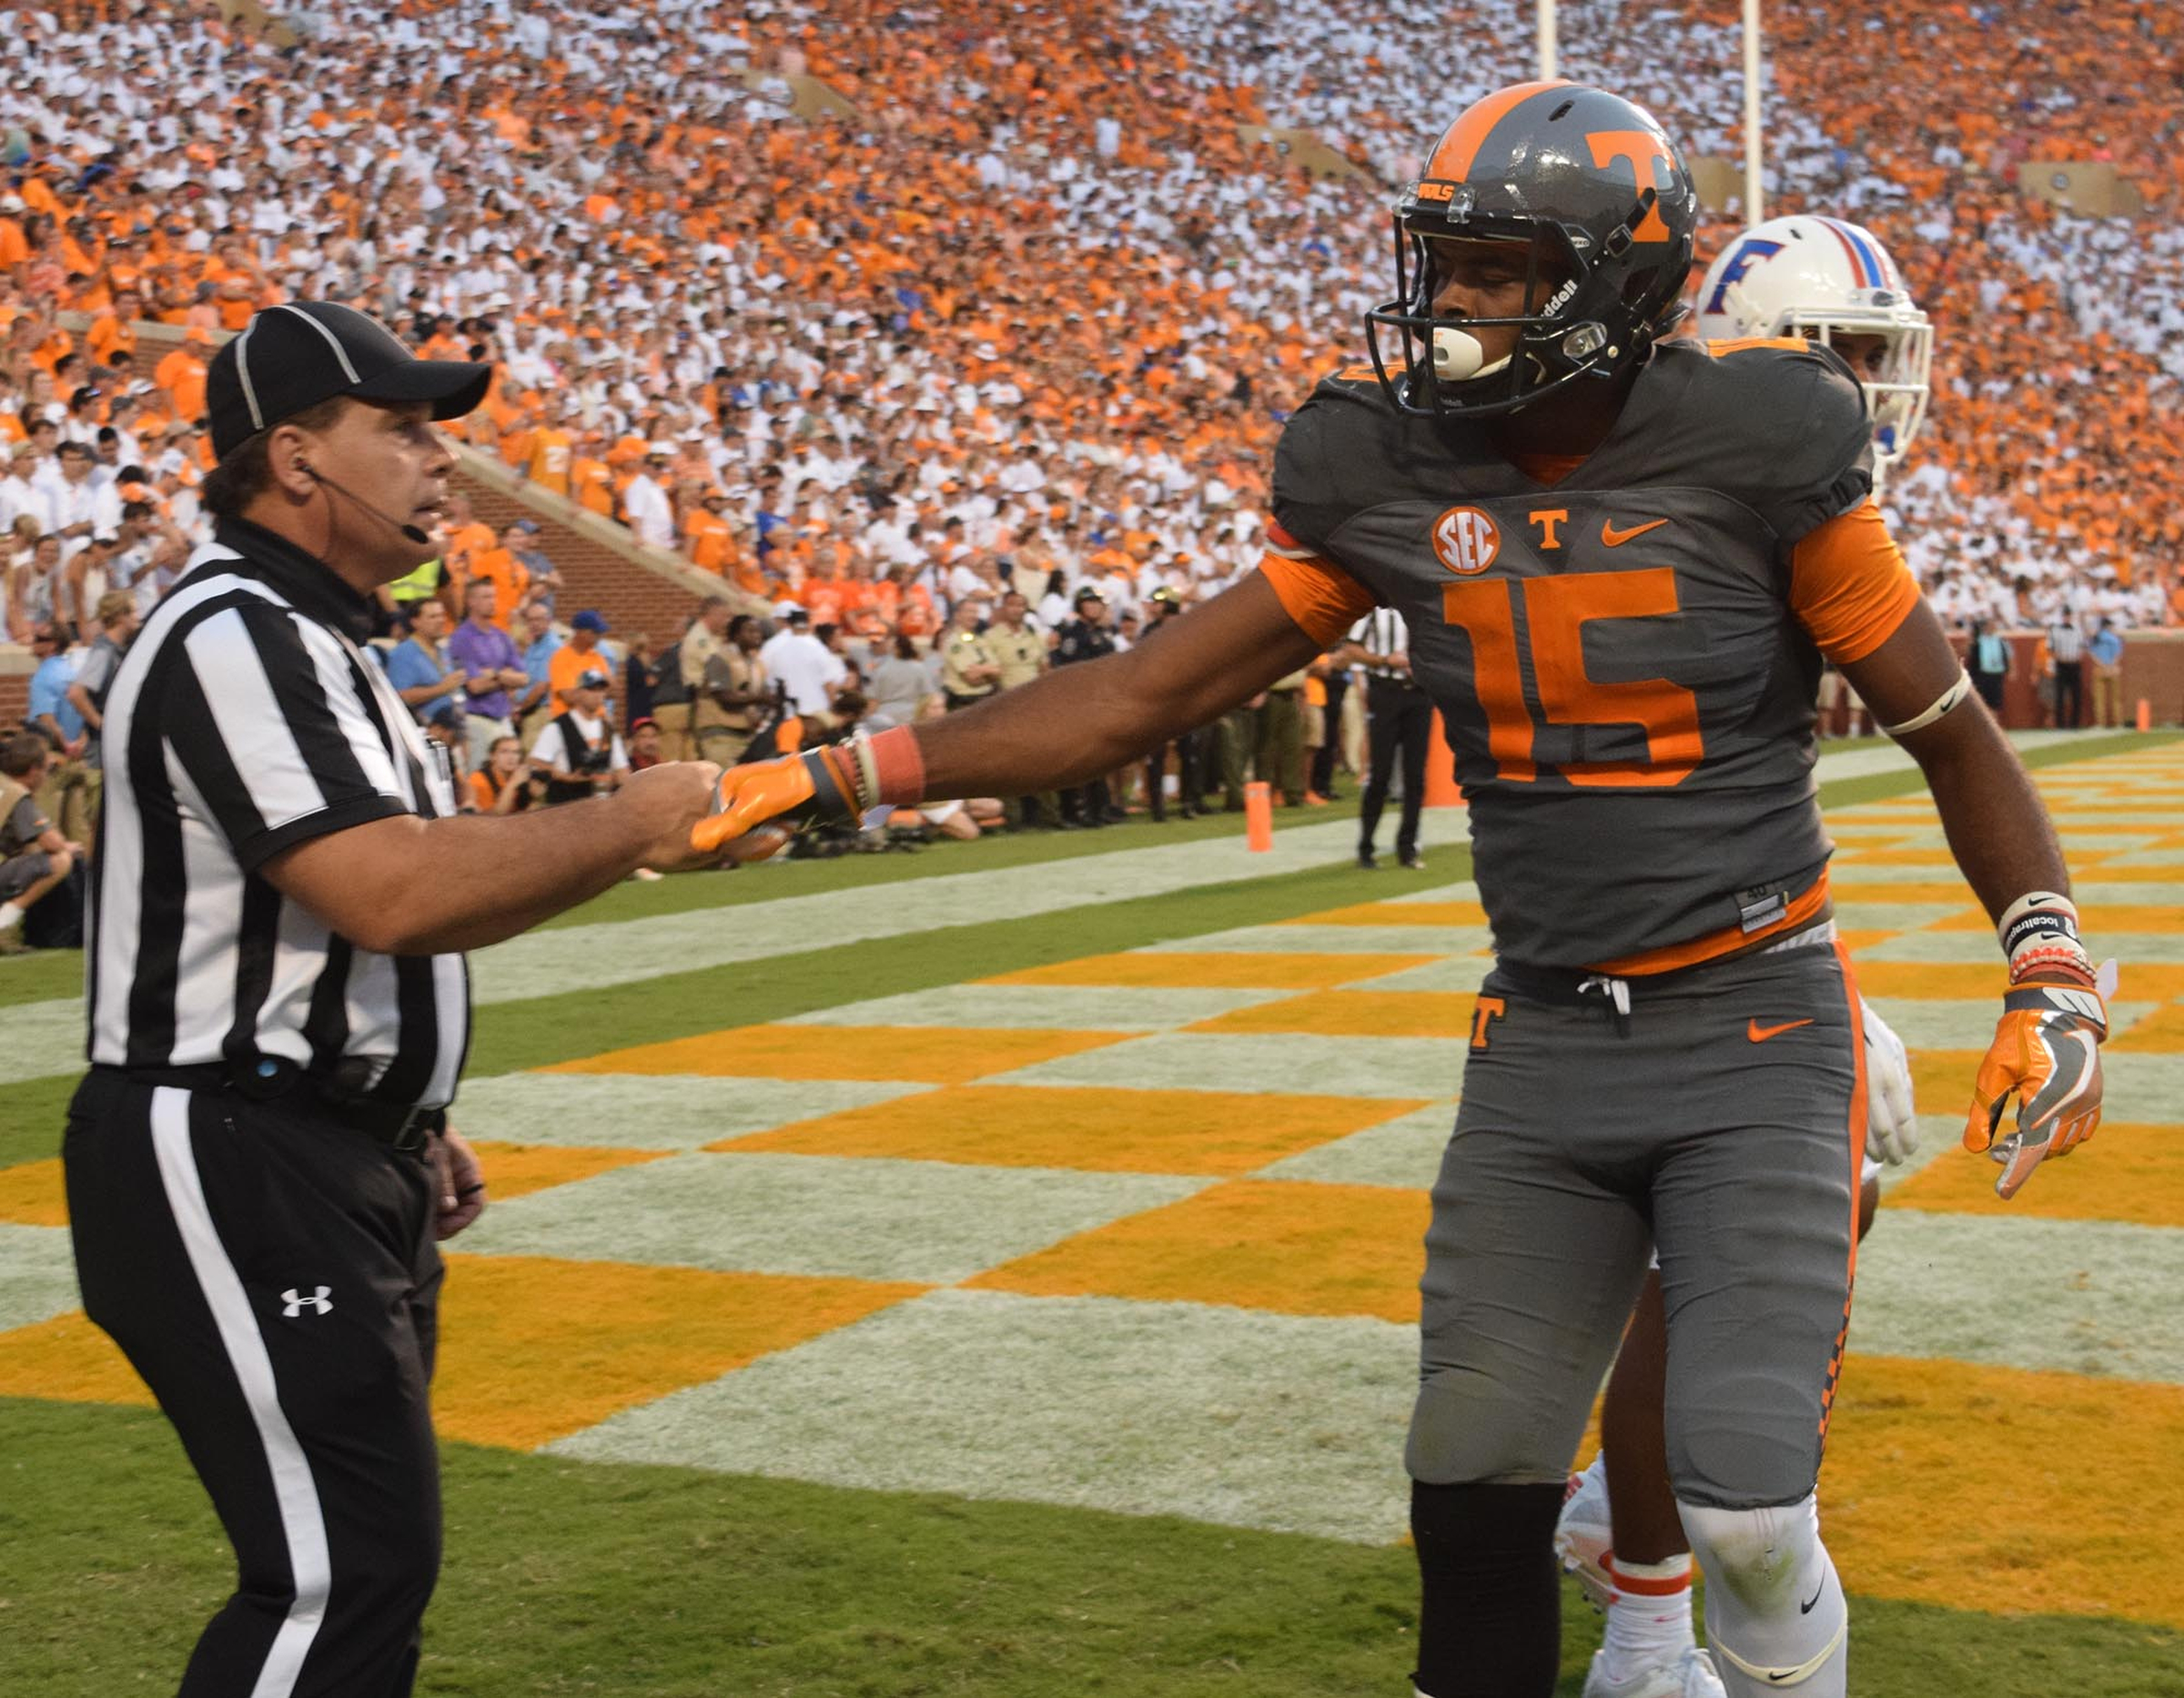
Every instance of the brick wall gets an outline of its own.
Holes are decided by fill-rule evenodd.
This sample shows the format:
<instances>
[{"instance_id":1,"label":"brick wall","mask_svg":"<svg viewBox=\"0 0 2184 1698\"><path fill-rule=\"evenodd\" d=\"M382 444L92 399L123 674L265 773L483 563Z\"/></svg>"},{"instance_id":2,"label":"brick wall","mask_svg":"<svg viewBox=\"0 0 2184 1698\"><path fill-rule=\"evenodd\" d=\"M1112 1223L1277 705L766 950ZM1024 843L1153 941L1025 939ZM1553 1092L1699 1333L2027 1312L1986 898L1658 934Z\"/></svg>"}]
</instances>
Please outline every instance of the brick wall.
<instances>
[{"instance_id":1,"label":"brick wall","mask_svg":"<svg viewBox=\"0 0 2184 1698\"><path fill-rule=\"evenodd\" d=\"M607 544L583 535L535 505L522 501L466 471L459 473L455 484L469 494L480 520L498 530L523 517L540 523L539 546L562 575L565 588L557 599L557 616L564 621L579 610L594 607L606 616L617 641L625 642L639 633L651 635L656 652L673 640L679 627L698 607L702 591L641 563L618 556Z\"/></svg>"}]
</instances>

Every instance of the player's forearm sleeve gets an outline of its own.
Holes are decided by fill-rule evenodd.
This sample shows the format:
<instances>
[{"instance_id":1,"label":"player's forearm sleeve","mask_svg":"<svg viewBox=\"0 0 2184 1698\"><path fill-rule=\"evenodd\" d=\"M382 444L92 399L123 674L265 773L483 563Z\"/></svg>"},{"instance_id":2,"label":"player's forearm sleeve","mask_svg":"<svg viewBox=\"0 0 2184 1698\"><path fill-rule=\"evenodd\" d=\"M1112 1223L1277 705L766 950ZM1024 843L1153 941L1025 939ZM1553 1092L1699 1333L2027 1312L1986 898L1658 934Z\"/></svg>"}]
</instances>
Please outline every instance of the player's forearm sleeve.
<instances>
[{"instance_id":1,"label":"player's forearm sleeve","mask_svg":"<svg viewBox=\"0 0 2184 1698\"><path fill-rule=\"evenodd\" d=\"M1895 632L1920 600L1920 591L1876 507L1869 500L1814 530L1795 546L1792 562L1791 604L1795 614L1825 657L1838 664L1857 662L1876 651Z\"/></svg>"},{"instance_id":2,"label":"player's forearm sleeve","mask_svg":"<svg viewBox=\"0 0 2184 1698\"><path fill-rule=\"evenodd\" d=\"M1371 592L1346 571L1322 557L1302 552L1279 552L1271 545L1259 565L1291 620L1323 647L1333 644L1376 605ZM1269 532L1269 543L1273 545L1279 533Z\"/></svg>"}]
</instances>

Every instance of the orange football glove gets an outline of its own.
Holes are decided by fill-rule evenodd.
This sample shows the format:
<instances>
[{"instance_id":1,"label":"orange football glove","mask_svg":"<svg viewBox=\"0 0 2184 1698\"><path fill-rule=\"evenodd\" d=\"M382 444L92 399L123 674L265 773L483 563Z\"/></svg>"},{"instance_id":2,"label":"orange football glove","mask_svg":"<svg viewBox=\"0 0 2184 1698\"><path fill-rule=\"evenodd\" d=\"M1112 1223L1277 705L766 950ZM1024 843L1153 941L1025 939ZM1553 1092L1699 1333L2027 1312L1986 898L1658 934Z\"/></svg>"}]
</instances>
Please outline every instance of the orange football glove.
<instances>
[{"instance_id":1,"label":"orange football glove","mask_svg":"<svg viewBox=\"0 0 2184 1698\"><path fill-rule=\"evenodd\" d=\"M853 766L831 745L803 753L730 768L720 780L717 811L692 829L692 844L698 851L716 854L729 843L764 826L776 827L778 841L763 854L747 858L762 859L786 844L795 832L814 822L855 820L862 812Z\"/></svg>"},{"instance_id":2,"label":"orange football glove","mask_svg":"<svg viewBox=\"0 0 2184 1698\"><path fill-rule=\"evenodd\" d=\"M2005 1200L2014 1196L2042 1160L2066 1154L2092 1135L2101 1117L2102 1082L2098 1048L2108 1032L2103 989L2112 994L2111 963L2098 989L2057 976L2016 984L2007 992L1995 1039L1978 1069L1963 1142L1967 1150L1987 1152L2003 1168L1994 1188ZM2018 1097L2017 1131L1997 1138L2011 1095Z\"/></svg>"}]
</instances>

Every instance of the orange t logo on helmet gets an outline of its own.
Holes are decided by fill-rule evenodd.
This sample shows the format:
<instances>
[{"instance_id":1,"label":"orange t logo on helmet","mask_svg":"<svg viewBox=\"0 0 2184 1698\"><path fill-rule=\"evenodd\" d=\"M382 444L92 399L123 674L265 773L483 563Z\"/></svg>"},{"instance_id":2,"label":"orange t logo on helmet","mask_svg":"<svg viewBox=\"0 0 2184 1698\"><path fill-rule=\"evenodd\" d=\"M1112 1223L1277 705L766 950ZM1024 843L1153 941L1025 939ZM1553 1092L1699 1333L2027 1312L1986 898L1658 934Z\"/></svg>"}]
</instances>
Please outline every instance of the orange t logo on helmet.
<instances>
[{"instance_id":1,"label":"orange t logo on helmet","mask_svg":"<svg viewBox=\"0 0 2184 1698\"><path fill-rule=\"evenodd\" d=\"M1594 132L1586 136L1594 166L1603 167L1613 160L1622 159L1631 165L1634 189L1641 192L1649 187L1664 191L1672 182L1676 164L1658 136L1643 129ZM1649 242L1672 240L1672 233L1663 218L1657 203L1649 207L1644 217L1633 228L1633 240ZM1653 161L1650 172L1645 162Z\"/></svg>"}]
</instances>

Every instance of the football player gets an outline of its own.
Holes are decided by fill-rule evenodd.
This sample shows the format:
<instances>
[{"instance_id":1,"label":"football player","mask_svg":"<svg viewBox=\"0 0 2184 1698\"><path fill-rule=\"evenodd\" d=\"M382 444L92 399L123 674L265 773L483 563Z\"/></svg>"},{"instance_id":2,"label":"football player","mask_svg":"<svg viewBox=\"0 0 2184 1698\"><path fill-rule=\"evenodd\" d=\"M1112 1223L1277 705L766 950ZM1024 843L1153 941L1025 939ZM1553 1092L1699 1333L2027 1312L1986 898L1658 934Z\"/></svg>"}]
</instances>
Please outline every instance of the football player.
<instances>
[{"instance_id":1,"label":"football player","mask_svg":"<svg viewBox=\"0 0 2184 1698\"><path fill-rule=\"evenodd\" d=\"M1822 652L1833 657L1923 768L1962 871L1997 924L2007 975L1997 1039L1976 1079L1967 1143L1999 1153L2004 1196L2094 1129L2106 1010L2081 946L2057 838L2028 776L1977 698L1870 499L1873 433L1862 391L1836 354L1798 340L1722 353L1664 339L1679 318L1698 208L1684 161L1651 116L1609 92L1555 81L1501 89L1458 117L1396 204L1397 295L1366 318L1372 358L1332 373L1287 422L1275 456L1269 551L1258 572L1178 620L1160 642L1050 674L963 714L728 773L702 846L928 795L1015 794L1090 779L1308 664L1377 602L1405 615L1413 673L1441 703L1468 800L1475 875L1499 956L1475 1006L1460 1110L1434 1191L1423 1280L1421 1374L1407 1450L1422 1601L1415 1688L1427 1698L1543 1698L1557 1683L1560 1583L1552 1541L1571 1455L1657 1248L1668 1335L1667 1471L1707 1588L1707 1623L1726 1692L1842 1698L1847 1623L1843 1591L1819 1538L1813 1494L1848 1312L1866 1083L1858 1003L1834 933L1815 779L1814 685Z\"/></svg>"},{"instance_id":2,"label":"football player","mask_svg":"<svg viewBox=\"0 0 2184 1698\"><path fill-rule=\"evenodd\" d=\"M1666 1476L1662 1410L1667 1347L1658 1272L1647 1279L1611 1377L1602 1415L1603 1451L1571 1481L1555 1540L1564 1563L1607 1617L1605 1642L1587 1677L1584 1698L1710 1698L1721 1689L1706 1658L1693 1653L1690 1555ZM1832 348L1857 376L1874 420L1875 481L1901 461L1925 415L1932 348L1931 329L1884 243L1860 226L1801 214L1770 221L1740 234L1714 261L1698 293L1697 335L1710 344L1796 336ZM1868 1118L1858 1229L1861 1241L1874 1218L1882 1162L1901 1163L1916 1150L1918 1136L1905 1046L1866 1003L1864 1013Z\"/></svg>"}]
</instances>

